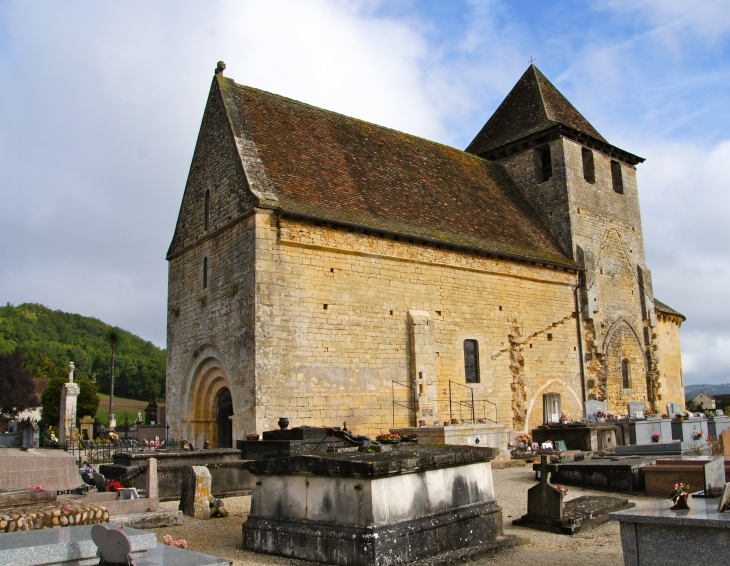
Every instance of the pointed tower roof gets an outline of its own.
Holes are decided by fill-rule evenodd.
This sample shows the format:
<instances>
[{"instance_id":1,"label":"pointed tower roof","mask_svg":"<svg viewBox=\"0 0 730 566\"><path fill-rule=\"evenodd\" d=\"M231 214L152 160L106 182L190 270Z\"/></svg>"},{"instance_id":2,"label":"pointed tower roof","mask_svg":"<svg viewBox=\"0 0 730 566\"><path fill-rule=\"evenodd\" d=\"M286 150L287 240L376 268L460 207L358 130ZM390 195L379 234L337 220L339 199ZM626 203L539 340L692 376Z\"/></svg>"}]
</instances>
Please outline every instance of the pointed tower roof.
<instances>
[{"instance_id":1,"label":"pointed tower roof","mask_svg":"<svg viewBox=\"0 0 730 566\"><path fill-rule=\"evenodd\" d=\"M467 152L480 155L515 141L559 125L564 125L599 142L608 143L597 131L539 70L536 66L531 64L496 111L467 148Z\"/></svg>"}]
</instances>

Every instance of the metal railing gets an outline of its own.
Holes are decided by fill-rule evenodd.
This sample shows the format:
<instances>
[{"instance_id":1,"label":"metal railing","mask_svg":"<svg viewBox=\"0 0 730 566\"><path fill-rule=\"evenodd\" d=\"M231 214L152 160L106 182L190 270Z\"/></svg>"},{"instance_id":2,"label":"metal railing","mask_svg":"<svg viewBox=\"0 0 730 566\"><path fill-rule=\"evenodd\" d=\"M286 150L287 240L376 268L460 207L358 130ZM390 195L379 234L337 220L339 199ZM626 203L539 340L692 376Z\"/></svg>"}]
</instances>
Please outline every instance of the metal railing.
<instances>
[{"instance_id":1,"label":"metal railing","mask_svg":"<svg viewBox=\"0 0 730 566\"><path fill-rule=\"evenodd\" d=\"M411 384L407 382L392 381L392 412L393 428L396 428L395 420L396 416L396 407L402 407L408 410L409 425L414 427L415 421L414 423L416 408L416 399L415 390ZM398 399L396 399L396 391L400 394Z\"/></svg>"},{"instance_id":2,"label":"metal railing","mask_svg":"<svg viewBox=\"0 0 730 566\"><path fill-rule=\"evenodd\" d=\"M178 441L174 440L166 441L158 448L146 447L142 445L135 439L119 439L110 444L97 444L90 441L70 442L63 448L66 452L73 454L76 458L79 466L86 462L92 466L96 466L100 464L113 463L114 455L124 452L127 453L149 453L152 457L156 451L165 450L177 449Z\"/></svg>"},{"instance_id":3,"label":"metal railing","mask_svg":"<svg viewBox=\"0 0 730 566\"><path fill-rule=\"evenodd\" d=\"M475 399L473 388L458 382L453 381L449 381L448 397L450 421L452 421L456 418L460 421L467 421L472 423L476 423L480 421L498 423L497 405L494 403L485 399ZM494 418L493 419L487 414L493 412L489 409L493 409ZM458 412L458 417L453 416Z\"/></svg>"}]
</instances>

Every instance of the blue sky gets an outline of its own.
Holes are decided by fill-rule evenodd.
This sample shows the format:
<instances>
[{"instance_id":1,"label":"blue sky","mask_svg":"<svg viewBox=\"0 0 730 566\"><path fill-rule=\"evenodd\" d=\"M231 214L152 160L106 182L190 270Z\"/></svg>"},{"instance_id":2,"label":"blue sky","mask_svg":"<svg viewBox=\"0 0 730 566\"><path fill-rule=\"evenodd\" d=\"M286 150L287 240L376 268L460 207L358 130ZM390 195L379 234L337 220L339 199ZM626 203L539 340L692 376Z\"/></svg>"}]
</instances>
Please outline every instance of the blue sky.
<instances>
[{"instance_id":1,"label":"blue sky","mask_svg":"<svg viewBox=\"0 0 730 566\"><path fill-rule=\"evenodd\" d=\"M657 297L689 317L682 330L686 382L730 382L730 225L725 218L730 207L730 108L730 12L725 1L707 0L697 3L650 0L573 2L430 0L364 1L56 2L3 1L0 10L0 302L40 302L54 308L95 316L165 345L166 273L165 253L170 241L213 69L219 58L228 63L227 75L243 83L462 148L466 146L525 70L530 58L611 143L648 159L638 170L647 257Z\"/></svg>"}]
</instances>

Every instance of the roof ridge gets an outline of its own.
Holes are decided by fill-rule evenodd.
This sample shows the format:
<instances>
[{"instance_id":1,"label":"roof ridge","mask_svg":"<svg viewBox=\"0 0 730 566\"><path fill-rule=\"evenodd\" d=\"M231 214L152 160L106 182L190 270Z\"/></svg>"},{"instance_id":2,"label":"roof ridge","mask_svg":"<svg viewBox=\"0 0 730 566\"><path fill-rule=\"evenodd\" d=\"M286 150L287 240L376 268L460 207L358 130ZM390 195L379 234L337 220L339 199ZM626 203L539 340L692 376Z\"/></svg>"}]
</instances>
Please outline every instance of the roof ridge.
<instances>
[{"instance_id":1,"label":"roof ridge","mask_svg":"<svg viewBox=\"0 0 730 566\"><path fill-rule=\"evenodd\" d=\"M531 63L529 68L533 73L542 105L546 120L555 124L559 122L554 121L548 113L548 109L542 89L539 78L538 74L539 70L535 65Z\"/></svg>"},{"instance_id":2,"label":"roof ridge","mask_svg":"<svg viewBox=\"0 0 730 566\"><path fill-rule=\"evenodd\" d=\"M294 99L278 94L246 85L235 83L240 88L247 89L251 91L285 100L293 103L311 108L329 114L339 116L378 128L387 131L448 149L461 155L465 155L498 166L498 164L492 161L441 142L436 141L373 122L324 108Z\"/></svg>"}]
</instances>

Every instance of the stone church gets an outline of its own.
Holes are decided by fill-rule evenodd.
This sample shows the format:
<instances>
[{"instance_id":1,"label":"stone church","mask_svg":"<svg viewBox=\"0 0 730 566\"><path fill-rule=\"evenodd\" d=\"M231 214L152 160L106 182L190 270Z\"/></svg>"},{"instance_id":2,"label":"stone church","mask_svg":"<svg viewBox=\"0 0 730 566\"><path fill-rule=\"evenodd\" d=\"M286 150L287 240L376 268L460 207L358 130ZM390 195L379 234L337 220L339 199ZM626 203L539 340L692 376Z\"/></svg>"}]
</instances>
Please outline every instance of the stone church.
<instances>
[{"instance_id":1,"label":"stone church","mask_svg":"<svg viewBox=\"0 0 730 566\"><path fill-rule=\"evenodd\" d=\"M669 401L684 402L679 333L683 316L654 298L645 256L635 167L644 159L610 144L532 64L464 151L238 84L224 76L221 62L212 82L172 242L169 249L167 408L172 435L227 448L248 434L276 428L278 417L288 417L293 426L342 426L370 436L394 427L441 424L451 419L499 423L514 431L527 431L562 414L580 420L585 399L606 400L609 413L626 414L629 401L641 401L663 413Z\"/></svg>"}]
</instances>

